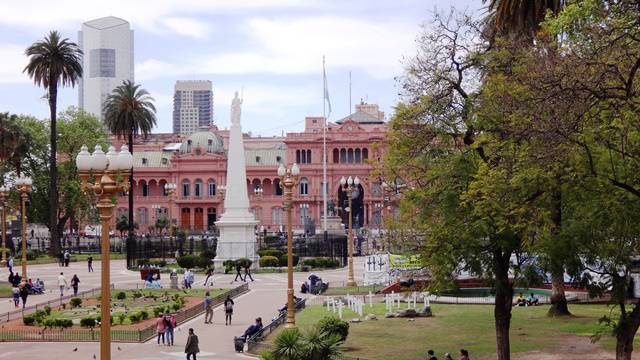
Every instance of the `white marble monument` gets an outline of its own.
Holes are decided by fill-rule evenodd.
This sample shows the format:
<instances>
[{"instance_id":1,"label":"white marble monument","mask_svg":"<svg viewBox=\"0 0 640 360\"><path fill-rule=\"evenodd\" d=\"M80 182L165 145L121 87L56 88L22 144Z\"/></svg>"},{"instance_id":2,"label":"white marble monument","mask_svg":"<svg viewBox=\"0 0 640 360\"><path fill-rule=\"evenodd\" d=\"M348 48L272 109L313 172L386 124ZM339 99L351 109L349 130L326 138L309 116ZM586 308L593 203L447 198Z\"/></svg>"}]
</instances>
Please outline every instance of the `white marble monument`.
<instances>
[{"instance_id":1,"label":"white marble monument","mask_svg":"<svg viewBox=\"0 0 640 360\"><path fill-rule=\"evenodd\" d=\"M257 243L255 229L258 222L249 211L249 202L246 183L246 168L245 155L240 121L242 101L236 91L231 107L231 122L229 140L225 197L224 202L224 212L216 225L220 231L214 263L215 271L224 271L223 261L242 258L247 258L253 261L252 267L258 267L258 258L256 254Z\"/></svg>"}]
</instances>

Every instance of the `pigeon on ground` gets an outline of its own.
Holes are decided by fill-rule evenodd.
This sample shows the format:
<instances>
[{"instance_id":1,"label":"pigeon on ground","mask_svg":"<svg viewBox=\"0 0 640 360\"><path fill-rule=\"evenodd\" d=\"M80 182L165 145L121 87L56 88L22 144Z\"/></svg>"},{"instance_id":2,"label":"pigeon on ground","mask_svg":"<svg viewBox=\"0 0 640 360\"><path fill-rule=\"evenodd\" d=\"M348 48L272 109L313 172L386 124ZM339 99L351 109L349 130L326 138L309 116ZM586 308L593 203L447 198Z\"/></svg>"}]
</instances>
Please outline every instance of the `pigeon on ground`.
<instances>
[{"instance_id":1,"label":"pigeon on ground","mask_svg":"<svg viewBox=\"0 0 640 360\"><path fill-rule=\"evenodd\" d=\"M94 353L93 355L93 359L96 359L96 355Z\"/></svg>"},{"instance_id":2,"label":"pigeon on ground","mask_svg":"<svg viewBox=\"0 0 640 360\"><path fill-rule=\"evenodd\" d=\"M121 349L118 345L117 350L120 351L121 351Z\"/></svg>"},{"instance_id":3,"label":"pigeon on ground","mask_svg":"<svg viewBox=\"0 0 640 360\"><path fill-rule=\"evenodd\" d=\"M75 353L78 349L79 348L74 348L73 350Z\"/></svg>"}]
</instances>

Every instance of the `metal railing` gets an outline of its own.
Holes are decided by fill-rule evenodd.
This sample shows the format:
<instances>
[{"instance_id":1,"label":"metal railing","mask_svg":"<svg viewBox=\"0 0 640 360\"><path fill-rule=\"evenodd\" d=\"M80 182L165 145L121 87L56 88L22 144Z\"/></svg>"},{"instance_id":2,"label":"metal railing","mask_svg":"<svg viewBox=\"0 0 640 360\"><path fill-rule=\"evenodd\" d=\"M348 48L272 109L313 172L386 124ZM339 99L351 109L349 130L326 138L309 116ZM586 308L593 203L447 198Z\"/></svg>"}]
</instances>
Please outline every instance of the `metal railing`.
<instances>
[{"instance_id":1,"label":"metal railing","mask_svg":"<svg viewBox=\"0 0 640 360\"><path fill-rule=\"evenodd\" d=\"M70 299L76 297L83 299L94 296L100 292L100 288L92 288L92 289L81 291L76 295L67 295L34 305L4 313L0 313L0 324L14 320L23 318L23 316L33 314L38 310L42 310L47 306L51 308L59 307L65 304L69 303ZM31 298L39 295L30 295L29 298ZM114 289L114 285L111 283L111 289ZM56 289L52 291L58 290Z\"/></svg>"},{"instance_id":2,"label":"metal railing","mask_svg":"<svg viewBox=\"0 0 640 360\"><path fill-rule=\"evenodd\" d=\"M63 329L55 328L38 328L34 327L33 329L12 329L0 331L0 342L5 341L100 341L100 332L99 328L92 329L74 328ZM112 342L145 342L156 335L156 325L155 323L142 329L135 330L117 329L111 329ZM204 312L203 301L198 303L176 314L176 323L179 325L193 318L198 316ZM250 289L246 283L223 293L213 298L214 308L225 301L227 294L233 298L245 293ZM60 306L53 303L60 300L56 300L40 304L24 310L34 312L49 304L50 307ZM83 296L92 296L100 292L99 288L85 291ZM22 314L22 311L11 312L13 313ZM73 296L63 298L69 299ZM29 314L25 311L25 315Z\"/></svg>"},{"instance_id":3,"label":"metal railing","mask_svg":"<svg viewBox=\"0 0 640 360\"><path fill-rule=\"evenodd\" d=\"M282 324L286 321L287 313L283 311L277 318L273 319L271 323L270 323L248 339L247 338L247 342L248 352L254 354L258 354L259 352L271 350L271 344L266 343L262 342L266 337L274 331ZM295 303L295 307L296 311L306 308L306 299L300 299Z\"/></svg>"}]
</instances>

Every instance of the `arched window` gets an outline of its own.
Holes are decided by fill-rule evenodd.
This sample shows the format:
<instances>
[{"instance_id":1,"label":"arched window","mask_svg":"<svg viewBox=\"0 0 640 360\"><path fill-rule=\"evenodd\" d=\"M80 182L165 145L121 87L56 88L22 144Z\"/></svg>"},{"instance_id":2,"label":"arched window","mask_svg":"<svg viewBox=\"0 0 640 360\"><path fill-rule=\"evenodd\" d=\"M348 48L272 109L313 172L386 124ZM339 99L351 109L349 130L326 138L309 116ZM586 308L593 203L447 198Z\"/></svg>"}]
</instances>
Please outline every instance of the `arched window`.
<instances>
[{"instance_id":1,"label":"arched window","mask_svg":"<svg viewBox=\"0 0 640 360\"><path fill-rule=\"evenodd\" d=\"M340 163L346 163L347 161L347 153L346 149L342 148L344 149L340 149Z\"/></svg>"},{"instance_id":2,"label":"arched window","mask_svg":"<svg viewBox=\"0 0 640 360\"><path fill-rule=\"evenodd\" d=\"M282 196L283 194L282 188L280 186L280 179L274 179L273 183L274 193L277 196Z\"/></svg>"},{"instance_id":3,"label":"arched window","mask_svg":"<svg viewBox=\"0 0 640 360\"><path fill-rule=\"evenodd\" d=\"M307 154L306 161L308 163L312 163L311 152L311 150L306 150Z\"/></svg>"},{"instance_id":4,"label":"arched window","mask_svg":"<svg viewBox=\"0 0 640 360\"><path fill-rule=\"evenodd\" d=\"M302 177L304 178L301 178L299 188L300 186L300 195L304 196L308 195L308 180L306 177Z\"/></svg>"},{"instance_id":5,"label":"arched window","mask_svg":"<svg viewBox=\"0 0 640 360\"><path fill-rule=\"evenodd\" d=\"M369 149L365 148L363 149L362 150L362 155L363 161L368 159L368 150Z\"/></svg>"},{"instance_id":6,"label":"arched window","mask_svg":"<svg viewBox=\"0 0 640 360\"><path fill-rule=\"evenodd\" d=\"M362 161L361 154L361 150L359 149L355 149L355 163L361 163Z\"/></svg>"},{"instance_id":7,"label":"arched window","mask_svg":"<svg viewBox=\"0 0 640 360\"><path fill-rule=\"evenodd\" d=\"M296 150L296 163L301 163L301 157L300 150Z\"/></svg>"},{"instance_id":8,"label":"arched window","mask_svg":"<svg viewBox=\"0 0 640 360\"><path fill-rule=\"evenodd\" d=\"M194 196L197 197L201 197L202 195L202 189L203 183L202 185L202 180L198 179L196 179L194 185Z\"/></svg>"},{"instance_id":9,"label":"arched window","mask_svg":"<svg viewBox=\"0 0 640 360\"><path fill-rule=\"evenodd\" d=\"M337 149L333 149L333 163L339 163L339 150Z\"/></svg>"},{"instance_id":10,"label":"arched window","mask_svg":"<svg viewBox=\"0 0 640 360\"><path fill-rule=\"evenodd\" d=\"M210 197L214 197L216 194L216 185L215 180L211 179L209 179L208 182L208 196Z\"/></svg>"},{"instance_id":11,"label":"arched window","mask_svg":"<svg viewBox=\"0 0 640 360\"><path fill-rule=\"evenodd\" d=\"M190 196L190 181L186 179L184 179L182 184L183 186L183 196L186 197Z\"/></svg>"},{"instance_id":12,"label":"arched window","mask_svg":"<svg viewBox=\"0 0 640 360\"><path fill-rule=\"evenodd\" d=\"M143 197L145 197L149 196L149 186L147 182L145 181L141 181L141 193Z\"/></svg>"},{"instance_id":13,"label":"arched window","mask_svg":"<svg viewBox=\"0 0 640 360\"><path fill-rule=\"evenodd\" d=\"M354 153L352 148L349 148L347 154L347 162L349 163L353 163L354 161Z\"/></svg>"}]
</instances>

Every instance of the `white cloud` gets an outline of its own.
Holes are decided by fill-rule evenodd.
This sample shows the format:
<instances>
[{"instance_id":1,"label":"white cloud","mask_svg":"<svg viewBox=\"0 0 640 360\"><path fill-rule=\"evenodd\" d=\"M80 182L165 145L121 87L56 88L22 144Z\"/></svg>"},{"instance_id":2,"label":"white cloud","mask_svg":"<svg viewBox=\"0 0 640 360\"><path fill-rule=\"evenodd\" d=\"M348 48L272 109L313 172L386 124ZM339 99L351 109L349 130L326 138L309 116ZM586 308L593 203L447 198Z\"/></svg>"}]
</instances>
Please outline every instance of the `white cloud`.
<instances>
[{"instance_id":1,"label":"white cloud","mask_svg":"<svg viewBox=\"0 0 640 360\"><path fill-rule=\"evenodd\" d=\"M28 59L24 54L25 47L20 45L8 44L0 44L0 58L2 62L2 66L0 66L0 83L30 82L30 80L28 76L22 72L28 61Z\"/></svg>"},{"instance_id":2,"label":"white cloud","mask_svg":"<svg viewBox=\"0 0 640 360\"><path fill-rule=\"evenodd\" d=\"M188 18L178 17L172 17L163 20L163 24L172 32L177 34L191 37L199 39L206 39L211 29L209 25L205 23L198 20Z\"/></svg>"},{"instance_id":3,"label":"white cloud","mask_svg":"<svg viewBox=\"0 0 640 360\"><path fill-rule=\"evenodd\" d=\"M301 74L319 72L321 68L321 57L326 54L328 68L336 67L365 70L370 76L377 78L388 78L401 73L400 59L414 47L414 39L418 31L418 25L408 25L398 22L381 23L342 17L311 17L292 20L272 19L252 19L247 21L245 33L247 43L252 44L251 51L230 51L226 53L184 56L181 63L170 63L152 59L147 60L136 66L136 76L142 79L177 76L187 74L251 74L258 73L281 74Z\"/></svg>"}]
</instances>

